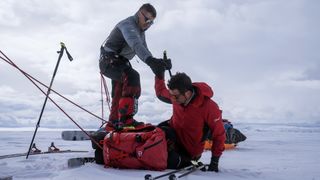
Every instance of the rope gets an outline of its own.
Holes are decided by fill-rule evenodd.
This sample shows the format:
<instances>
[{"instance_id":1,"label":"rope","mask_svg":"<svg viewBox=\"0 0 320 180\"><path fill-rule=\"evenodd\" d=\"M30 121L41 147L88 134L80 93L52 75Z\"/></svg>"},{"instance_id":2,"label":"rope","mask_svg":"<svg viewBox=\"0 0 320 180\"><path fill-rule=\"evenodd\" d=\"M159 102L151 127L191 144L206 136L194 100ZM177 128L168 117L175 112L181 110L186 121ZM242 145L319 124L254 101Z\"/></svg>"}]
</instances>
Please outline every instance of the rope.
<instances>
[{"instance_id":1,"label":"rope","mask_svg":"<svg viewBox=\"0 0 320 180\"><path fill-rule=\"evenodd\" d=\"M101 117L104 118L104 110L103 95L103 85L102 78L100 78L101 93L101 107L102 105L101 109L102 113L101 111ZM102 127L104 123L102 122L101 128Z\"/></svg>"},{"instance_id":2,"label":"rope","mask_svg":"<svg viewBox=\"0 0 320 180\"><path fill-rule=\"evenodd\" d=\"M39 81L34 78L30 75L21 69L15 64L14 65L13 61L9 58L0 50L0 53L6 58L4 58L0 56L0 58L17 69L27 78L45 95L46 95L46 92L41 89L35 82L35 81L48 88L48 87ZM48 99L59 109L72 121L75 125L91 139L100 149L103 149L101 145L88 134L73 118L68 114L52 99L48 96ZM75 104L74 102L73 104Z\"/></svg>"},{"instance_id":3,"label":"rope","mask_svg":"<svg viewBox=\"0 0 320 180\"><path fill-rule=\"evenodd\" d=\"M102 75L100 72L101 76L103 82L104 90L106 94L106 100L109 110L110 112L111 110L110 103L111 99L110 101L110 96L106 81L103 75Z\"/></svg>"},{"instance_id":4,"label":"rope","mask_svg":"<svg viewBox=\"0 0 320 180\"><path fill-rule=\"evenodd\" d=\"M9 64L17 69L24 75L29 79L29 78L33 79L29 81L35 80L33 81L35 81L41 85L47 88L49 88L49 87L32 76L21 69L15 64L14 64L12 60L10 60L0 49L0 52L6 59L0 56L0 58ZM51 89L51 92L53 92L62 98L79 108L88 113L104 122L108 122L106 120L93 113L77 104L72 101L59 93L53 89Z\"/></svg>"},{"instance_id":5,"label":"rope","mask_svg":"<svg viewBox=\"0 0 320 180\"><path fill-rule=\"evenodd\" d=\"M110 96L107 86L106 81L102 73L100 73L101 81L101 94L102 108L102 117L104 113L103 112L104 112L103 99L103 91L105 92L106 100L109 110L110 111L111 111L110 102ZM101 128L106 122L107 121L101 123L103 124L99 127Z\"/></svg>"}]
</instances>

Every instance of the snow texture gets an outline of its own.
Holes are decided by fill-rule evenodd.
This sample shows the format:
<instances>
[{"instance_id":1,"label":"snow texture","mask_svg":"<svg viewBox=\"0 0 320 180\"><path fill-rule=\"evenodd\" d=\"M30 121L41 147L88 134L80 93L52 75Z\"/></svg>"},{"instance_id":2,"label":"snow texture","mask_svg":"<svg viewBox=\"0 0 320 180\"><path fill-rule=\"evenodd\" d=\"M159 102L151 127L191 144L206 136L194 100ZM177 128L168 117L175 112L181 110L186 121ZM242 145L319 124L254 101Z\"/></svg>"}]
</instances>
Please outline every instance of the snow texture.
<instances>
[{"instance_id":1,"label":"snow texture","mask_svg":"<svg viewBox=\"0 0 320 180\"><path fill-rule=\"evenodd\" d=\"M199 171L182 178L185 179L246 180L266 179L279 180L289 179L292 180L320 180L319 164L320 150L320 125L282 124L238 124L234 126L244 133L247 137L246 142L241 142L235 150L231 150L225 151L220 161L220 173ZM71 180L90 179L115 179L119 180L136 179L144 179L145 174L159 175L170 170L163 171L163 172L140 170L132 170L105 168L104 166L90 163L78 168L68 169L67 164L67 160L72 157L94 156L90 141L63 141L61 138L61 130L54 130L46 129L38 132L35 141L38 147L44 151L46 150L52 141L61 149L84 150L88 150L88 153L73 153L30 156L28 159L21 157L0 160L0 179L7 176L13 176L13 179L46 179L63 180L67 179ZM33 132L33 131L22 129L15 130L2 128L0 131L0 155L3 155L27 151ZM205 163L209 163L211 152L205 152L200 160Z\"/></svg>"}]
</instances>

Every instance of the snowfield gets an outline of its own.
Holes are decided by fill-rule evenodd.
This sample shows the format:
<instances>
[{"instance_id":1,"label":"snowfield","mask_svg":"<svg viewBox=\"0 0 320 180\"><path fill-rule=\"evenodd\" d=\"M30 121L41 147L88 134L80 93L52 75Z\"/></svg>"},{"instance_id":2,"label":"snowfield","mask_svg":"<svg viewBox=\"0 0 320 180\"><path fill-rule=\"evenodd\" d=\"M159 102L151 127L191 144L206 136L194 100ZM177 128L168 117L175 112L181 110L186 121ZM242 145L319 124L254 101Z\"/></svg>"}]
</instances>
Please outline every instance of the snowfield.
<instances>
[{"instance_id":1,"label":"snowfield","mask_svg":"<svg viewBox=\"0 0 320 180\"><path fill-rule=\"evenodd\" d=\"M220 161L220 173L198 171L181 179L189 179L242 180L270 179L271 180L320 180L320 124L312 124L308 125L296 124L235 124L234 127L238 129L247 136L247 141L239 143L238 149L225 151ZM0 179L9 176L13 176L13 179L51 179L55 180L115 179L119 180L136 179L144 179L145 174L159 175L170 170L162 172L139 170L132 170L105 168L100 165L89 163L81 167L72 169L68 169L67 164L67 160L72 157L76 157L93 156L94 151L92 150L90 141L65 141L61 139L61 130L46 129L40 128L35 140L37 147L45 152L52 142L62 150L70 149L73 150L88 150L88 153L75 153L36 155L27 158L21 157L6 159L0 159ZM0 156L8 154L26 152L30 143L34 129L12 129L0 128ZM205 152L200 160L205 163L209 163L211 154L209 152ZM161 179L169 179L165 177Z\"/></svg>"}]
</instances>

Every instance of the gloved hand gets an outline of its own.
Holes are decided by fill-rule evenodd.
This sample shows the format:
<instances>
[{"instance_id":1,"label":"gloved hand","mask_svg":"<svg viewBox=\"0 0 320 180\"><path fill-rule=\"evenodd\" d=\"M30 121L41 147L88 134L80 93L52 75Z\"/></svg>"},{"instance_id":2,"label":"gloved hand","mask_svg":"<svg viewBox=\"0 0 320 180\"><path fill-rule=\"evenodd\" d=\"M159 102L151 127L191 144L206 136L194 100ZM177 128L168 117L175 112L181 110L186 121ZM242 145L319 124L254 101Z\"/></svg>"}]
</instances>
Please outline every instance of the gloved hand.
<instances>
[{"instance_id":1,"label":"gloved hand","mask_svg":"<svg viewBox=\"0 0 320 180\"><path fill-rule=\"evenodd\" d=\"M165 64L165 68L166 70L170 70L172 68L172 64L171 59L165 59L164 62Z\"/></svg>"},{"instance_id":2,"label":"gloved hand","mask_svg":"<svg viewBox=\"0 0 320 180\"><path fill-rule=\"evenodd\" d=\"M219 162L219 158L221 157L218 157L212 156L211 161L208 168L208 171L212 171L219 172L218 166Z\"/></svg>"},{"instance_id":3,"label":"gloved hand","mask_svg":"<svg viewBox=\"0 0 320 180\"><path fill-rule=\"evenodd\" d=\"M149 65L154 74L159 77L163 77L164 72L166 68L166 63L162 60L164 59L153 58L155 57L151 57L147 58L145 62L146 62L147 65Z\"/></svg>"}]
</instances>

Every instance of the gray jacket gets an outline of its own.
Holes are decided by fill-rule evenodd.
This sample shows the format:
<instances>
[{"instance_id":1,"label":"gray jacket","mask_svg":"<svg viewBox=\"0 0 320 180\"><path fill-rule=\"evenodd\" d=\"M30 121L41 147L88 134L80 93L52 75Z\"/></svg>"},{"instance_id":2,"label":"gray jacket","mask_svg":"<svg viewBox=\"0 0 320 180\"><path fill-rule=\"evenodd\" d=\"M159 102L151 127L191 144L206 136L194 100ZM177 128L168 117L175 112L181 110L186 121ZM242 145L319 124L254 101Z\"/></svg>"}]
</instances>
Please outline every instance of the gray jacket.
<instances>
[{"instance_id":1,"label":"gray jacket","mask_svg":"<svg viewBox=\"0 0 320 180\"><path fill-rule=\"evenodd\" d=\"M107 38L102 46L106 52L112 52L118 55L120 55L130 60L136 55L143 61L145 62L148 57L152 56L151 52L148 49L145 39L145 35L144 31L141 30L138 25L138 17L136 13L134 16L131 16L125 19L118 23Z\"/></svg>"}]
</instances>

